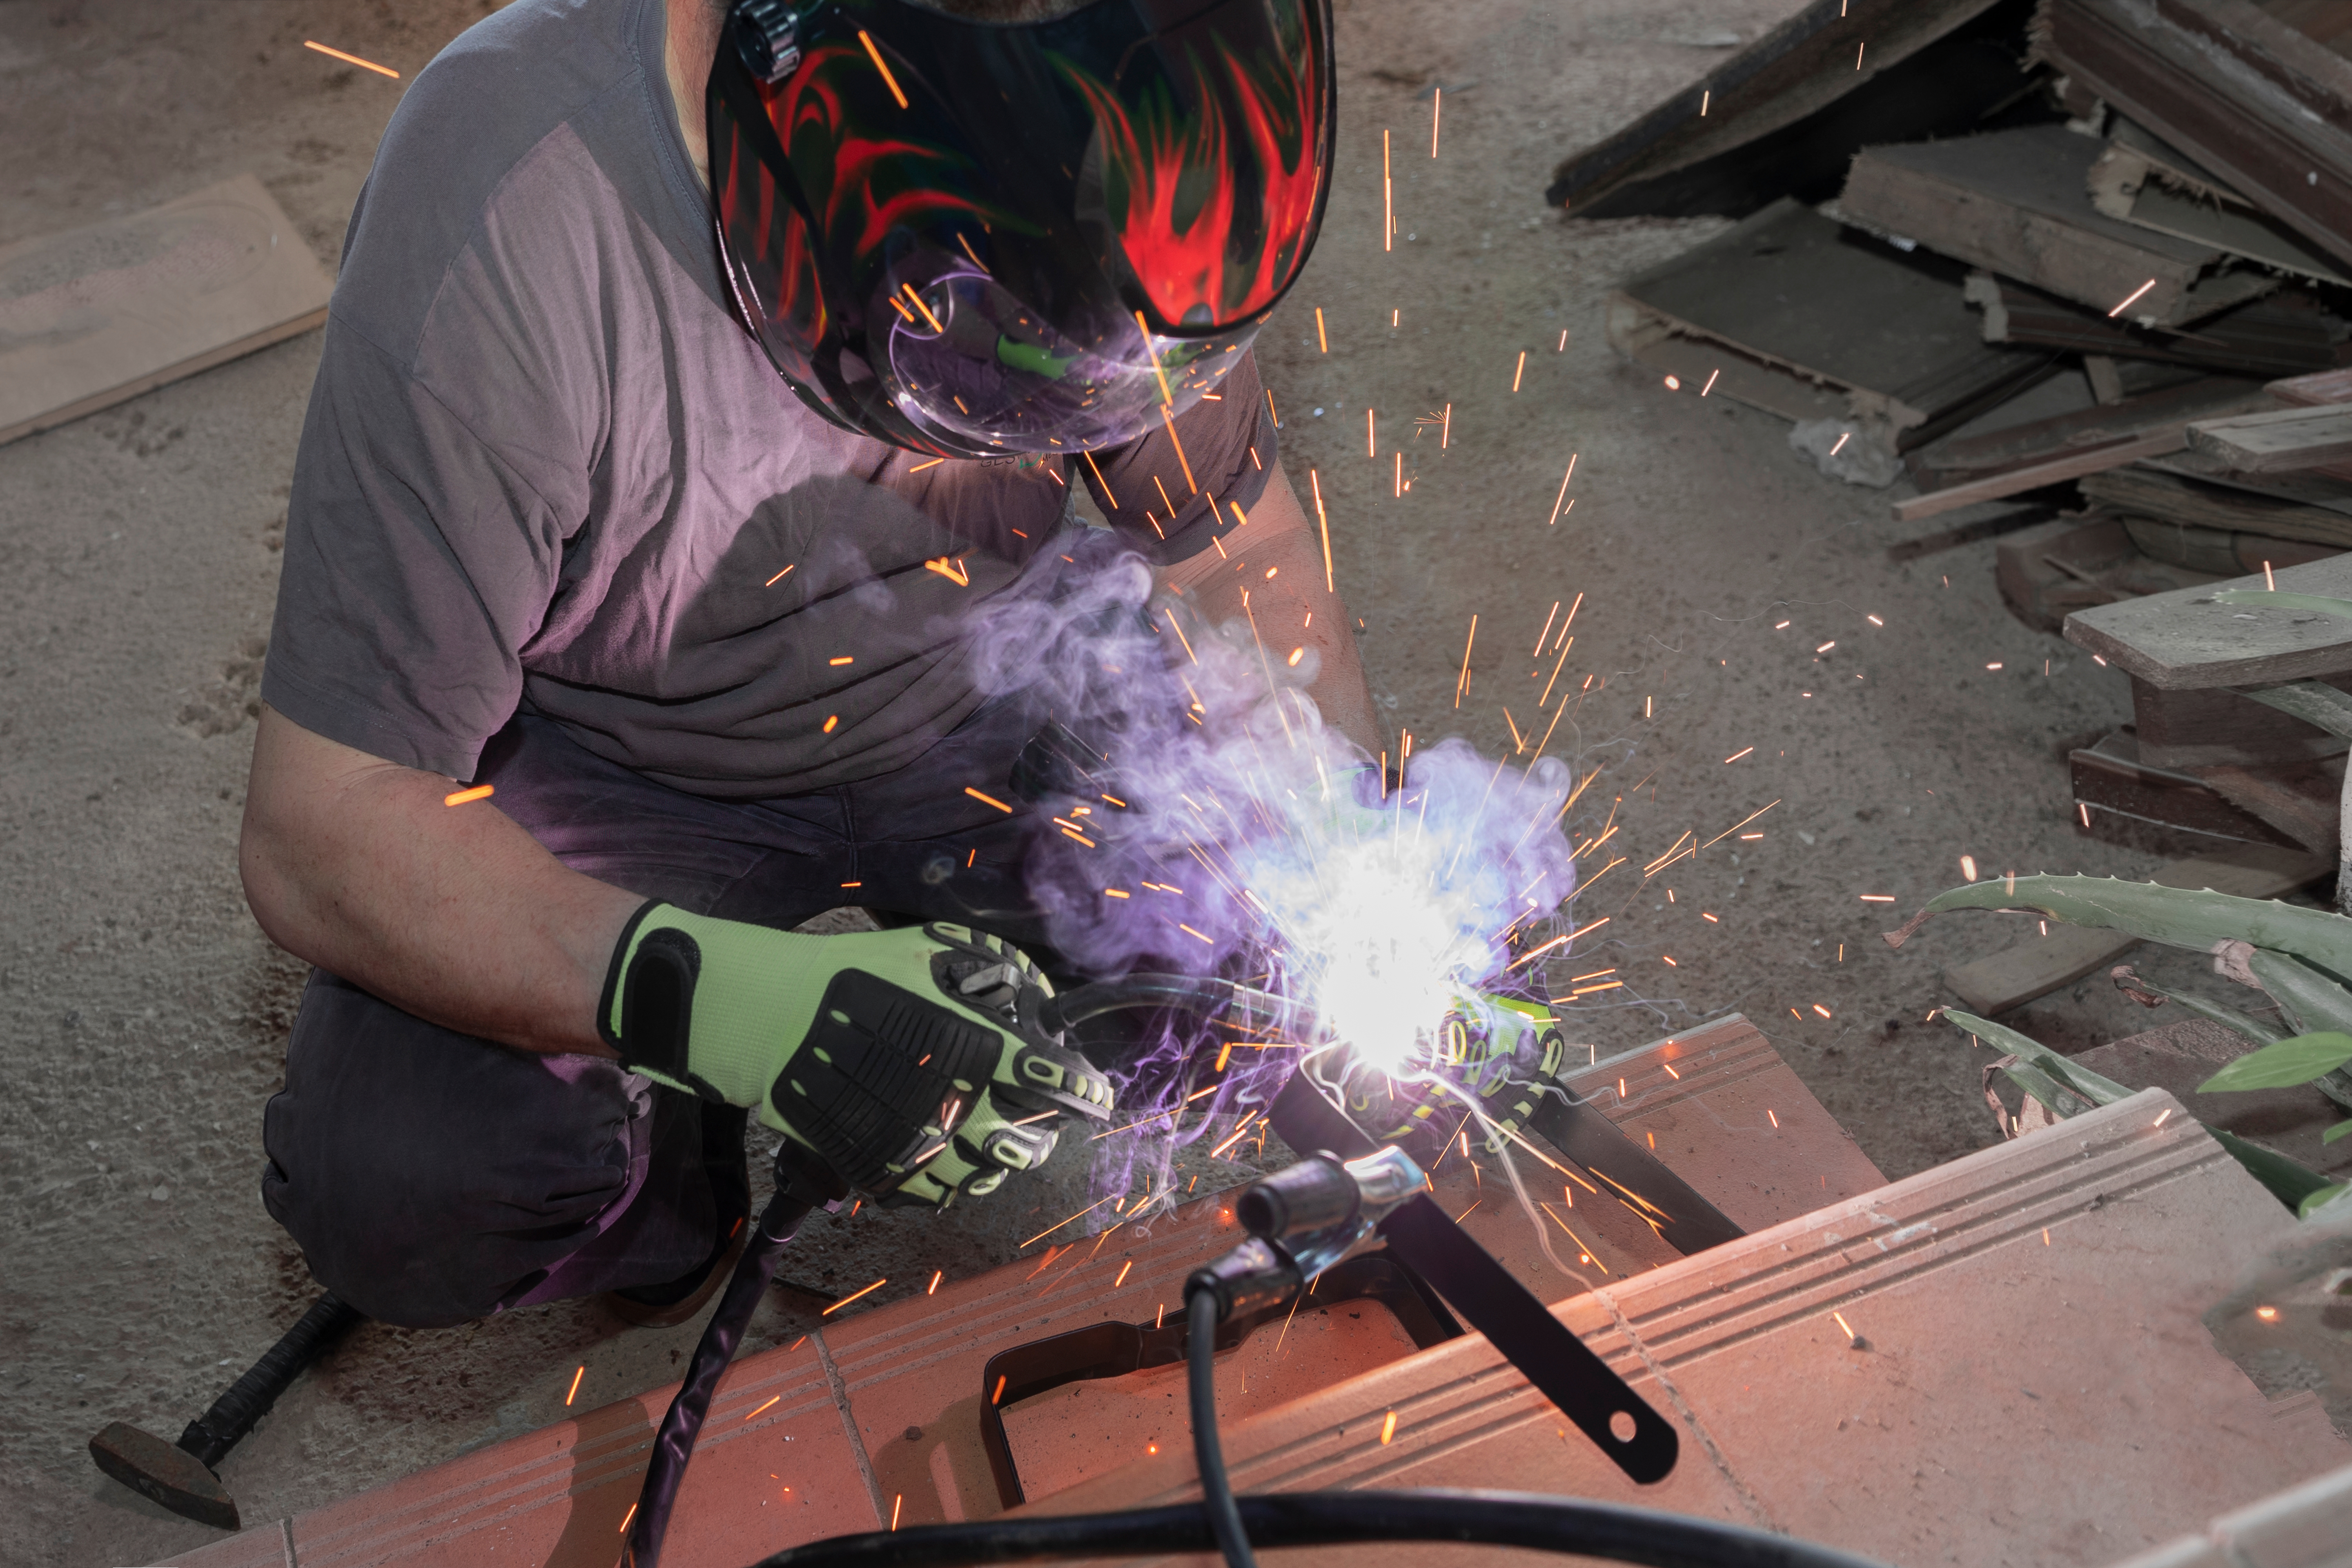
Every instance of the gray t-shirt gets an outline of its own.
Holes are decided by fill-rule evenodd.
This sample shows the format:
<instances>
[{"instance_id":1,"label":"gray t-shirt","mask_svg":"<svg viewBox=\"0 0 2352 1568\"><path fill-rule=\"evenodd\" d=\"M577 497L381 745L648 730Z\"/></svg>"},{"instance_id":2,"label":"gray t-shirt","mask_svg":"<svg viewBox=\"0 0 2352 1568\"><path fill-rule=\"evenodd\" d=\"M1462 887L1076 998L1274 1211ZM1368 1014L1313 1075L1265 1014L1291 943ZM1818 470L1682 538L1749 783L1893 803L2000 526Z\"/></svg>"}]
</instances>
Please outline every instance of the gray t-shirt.
<instances>
[{"instance_id":1,"label":"gray t-shirt","mask_svg":"<svg viewBox=\"0 0 2352 1568\"><path fill-rule=\"evenodd\" d=\"M296 468L264 699L301 727L396 763L468 779L486 742L524 703L553 718L591 751L686 792L754 800L868 778L905 766L981 703L957 631L974 606L1033 588L1068 547L1070 483L1085 483L1138 551L1162 563L1202 551L1259 498L1276 442L1254 363L1176 422L1182 460L1163 431L1086 459L930 462L834 426L799 403L726 306L707 195L692 171L662 74L662 0L524 0L469 29L418 76L392 121L352 220Z\"/></svg>"}]
</instances>

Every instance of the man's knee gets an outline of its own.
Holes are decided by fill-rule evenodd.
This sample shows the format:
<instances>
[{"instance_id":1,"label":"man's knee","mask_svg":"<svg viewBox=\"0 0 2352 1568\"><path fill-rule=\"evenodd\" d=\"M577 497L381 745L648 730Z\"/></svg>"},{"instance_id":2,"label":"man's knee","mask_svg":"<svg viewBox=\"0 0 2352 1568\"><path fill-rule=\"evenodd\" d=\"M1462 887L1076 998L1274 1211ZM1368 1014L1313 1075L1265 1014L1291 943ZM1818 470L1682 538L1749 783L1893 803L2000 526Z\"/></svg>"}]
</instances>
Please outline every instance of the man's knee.
<instances>
[{"instance_id":1,"label":"man's knee","mask_svg":"<svg viewBox=\"0 0 2352 1568\"><path fill-rule=\"evenodd\" d=\"M318 1280L373 1318L411 1327L441 1326L485 1315L527 1292L533 1281L598 1234L599 1219L630 1194L633 1173L631 1126L646 1110L617 1065L585 1057L534 1057L439 1028L320 971L310 979L289 1046L286 1085L266 1110L263 1197L270 1213L299 1244Z\"/></svg>"}]
</instances>

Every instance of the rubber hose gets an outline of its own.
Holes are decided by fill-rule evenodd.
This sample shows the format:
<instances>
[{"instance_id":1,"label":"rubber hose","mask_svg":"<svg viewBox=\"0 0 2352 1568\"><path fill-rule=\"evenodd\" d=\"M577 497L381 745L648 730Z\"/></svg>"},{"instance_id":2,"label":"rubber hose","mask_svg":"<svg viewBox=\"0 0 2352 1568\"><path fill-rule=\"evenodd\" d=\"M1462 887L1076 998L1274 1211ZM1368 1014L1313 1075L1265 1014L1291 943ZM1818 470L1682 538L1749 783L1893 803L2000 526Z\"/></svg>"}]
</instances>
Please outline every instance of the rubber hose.
<instances>
[{"instance_id":1,"label":"rubber hose","mask_svg":"<svg viewBox=\"0 0 2352 1568\"><path fill-rule=\"evenodd\" d=\"M1243 1523L1259 1549L1417 1541L1538 1550L1661 1568L1885 1568L1869 1558L1729 1523L1630 1506L1519 1492L1419 1489L1260 1494L1236 1500ZM1215 1540L1202 1504L1088 1515L1024 1516L838 1537L783 1551L761 1561L755 1568L943 1568L947 1565L1049 1561L1103 1556L1172 1556L1213 1551Z\"/></svg>"},{"instance_id":2,"label":"rubber hose","mask_svg":"<svg viewBox=\"0 0 2352 1568\"><path fill-rule=\"evenodd\" d=\"M1058 1029L1118 1010L1171 1007L1203 1016L1221 1010L1242 1021L1270 1026L1300 1016L1305 1009L1279 996L1213 977L1143 973L1074 987L1047 1002L1046 1026Z\"/></svg>"},{"instance_id":3,"label":"rubber hose","mask_svg":"<svg viewBox=\"0 0 2352 1568\"><path fill-rule=\"evenodd\" d=\"M714 1391L768 1287L782 1254L814 1205L780 1188L767 1204L698 1342L679 1390L657 1430L622 1561L625 1568L656 1568L669 1518Z\"/></svg>"},{"instance_id":4,"label":"rubber hose","mask_svg":"<svg viewBox=\"0 0 2352 1568\"><path fill-rule=\"evenodd\" d=\"M1188 1295L1188 1392L1193 1447L1203 1499L1203 1507L1218 1547L1230 1568L1256 1568L1255 1556L1233 1493L1219 1440L1213 1377L1214 1343L1219 1314L1215 1291L1202 1289Z\"/></svg>"}]
</instances>

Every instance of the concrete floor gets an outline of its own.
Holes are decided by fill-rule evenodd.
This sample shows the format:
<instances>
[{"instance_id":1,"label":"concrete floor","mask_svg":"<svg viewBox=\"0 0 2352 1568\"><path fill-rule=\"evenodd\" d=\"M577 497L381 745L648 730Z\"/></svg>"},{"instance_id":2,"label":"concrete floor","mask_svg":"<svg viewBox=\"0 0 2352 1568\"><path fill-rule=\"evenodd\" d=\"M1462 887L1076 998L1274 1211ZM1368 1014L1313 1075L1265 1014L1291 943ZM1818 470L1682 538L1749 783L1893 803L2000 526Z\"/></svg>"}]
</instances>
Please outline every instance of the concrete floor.
<instances>
[{"instance_id":1,"label":"concrete floor","mask_svg":"<svg viewBox=\"0 0 2352 1568\"><path fill-rule=\"evenodd\" d=\"M1526 649L1554 604L1584 594L1567 678L1593 689L1553 749L1609 769L1587 797L1589 832L1616 803L1626 864L1587 894L1582 919L1612 918L1555 977L1615 965L1628 988L1576 1015L1576 1037L1604 1055L1735 1008L1749 1014L1890 1176L1944 1161L1991 1139L1967 1037L1920 1020L1940 999L1937 968L2026 934L1999 916L1939 921L1896 955L1875 940L1890 915L1948 885L1964 851L1988 868L2145 874L2157 861L2074 835L2062 756L2126 715L2124 680L2008 617L1991 587L1990 543L1888 567L1883 547L1908 532L1886 521L1885 497L1818 476L1772 417L1662 386L1605 349L1601 305L1613 282L1719 230L1719 221L1572 223L1540 204L1551 165L1725 58L1709 37L1752 37L1793 7L1787 0L1465 0L1442 6L1339 0L1343 135L1328 230L1303 282L1260 342L1293 475L1320 474L1339 567L1388 723L1503 751L1533 706ZM212 1538L99 1478L82 1445L105 1419L131 1419L169 1437L296 1315L313 1287L258 1202L259 1123L302 972L262 938L243 906L232 859L289 473L319 342L315 333L0 451L0 1498L12 1563L150 1562ZM130 212L250 169L329 264L399 85L301 49L313 37L413 72L487 4L342 0L21 0L0 10L0 242ZM695 1332L631 1331L576 1302L430 1335L364 1327L226 1464L226 1479L257 1520L310 1506L560 1415L577 1366L585 1405L664 1381ZM844 1287L890 1275L880 1300L991 1265L1086 1184L1075 1163L947 1221L867 1214L823 1226L785 1273ZM2025 1026L2070 1049L2140 1027L2100 982L2029 1008ZM1774 801L1748 831L1645 886L1637 871L1689 827L1706 838ZM1397 499L1387 444L1451 403L1451 438L1408 445L1410 493ZM804 1331L810 1299L776 1291L750 1339L754 1346ZM1393 130L1399 242L1379 245L1382 129ZM1471 615L1481 625L1469 700L1452 700ZM1430 83L1445 87L1440 158L1429 159ZM1546 524L1571 454L1575 509ZM1364 409L1383 422L1381 458L1362 454Z\"/></svg>"}]
</instances>

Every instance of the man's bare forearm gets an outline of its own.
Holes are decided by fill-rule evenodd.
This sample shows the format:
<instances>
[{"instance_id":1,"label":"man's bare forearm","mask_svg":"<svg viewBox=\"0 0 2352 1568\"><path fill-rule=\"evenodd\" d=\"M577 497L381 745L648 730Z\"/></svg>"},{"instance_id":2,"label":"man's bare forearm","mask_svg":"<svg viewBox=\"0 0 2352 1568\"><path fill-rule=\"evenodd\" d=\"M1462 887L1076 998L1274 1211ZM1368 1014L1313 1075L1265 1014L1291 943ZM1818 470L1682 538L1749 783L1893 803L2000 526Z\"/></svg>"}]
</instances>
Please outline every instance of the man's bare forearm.
<instances>
[{"instance_id":1,"label":"man's bare forearm","mask_svg":"<svg viewBox=\"0 0 2352 1568\"><path fill-rule=\"evenodd\" d=\"M1248 616L1271 658L1286 660L1293 648L1314 650L1320 668L1307 689L1326 721L1370 756L1380 750L1377 726L1349 616L1343 602L1328 587L1320 537L1277 463L1255 510L1223 540L1223 552L1213 549L1163 571L1162 581L1190 600L1198 613L1213 623Z\"/></svg>"},{"instance_id":2,"label":"man's bare forearm","mask_svg":"<svg viewBox=\"0 0 2352 1568\"><path fill-rule=\"evenodd\" d=\"M566 868L489 800L448 807L449 780L376 759L314 734L265 707L257 734L240 847L240 868L249 904L265 931L283 948L415 1015L458 1031L531 1051L613 1055L597 1036L593 1016L610 954L639 897Z\"/></svg>"}]
</instances>

